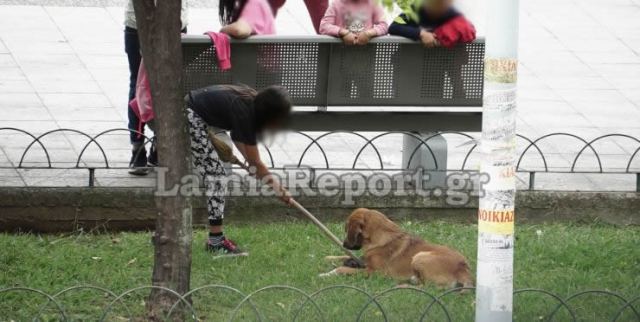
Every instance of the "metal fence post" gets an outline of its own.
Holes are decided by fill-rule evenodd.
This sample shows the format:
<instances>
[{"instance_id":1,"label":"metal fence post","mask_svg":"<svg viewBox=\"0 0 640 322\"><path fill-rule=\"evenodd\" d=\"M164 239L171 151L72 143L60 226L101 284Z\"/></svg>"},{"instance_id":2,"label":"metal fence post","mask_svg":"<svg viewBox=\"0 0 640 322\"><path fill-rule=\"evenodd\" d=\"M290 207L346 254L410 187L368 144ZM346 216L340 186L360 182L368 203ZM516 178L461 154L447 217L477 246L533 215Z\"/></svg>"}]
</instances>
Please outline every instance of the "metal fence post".
<instances>
[{"instance_id":1,"label":"metal fence post","mask_svg":"<svg viewBox=\"0 0 640 322\"><path fill-rule=\"evenodd\" d=\"M95 185L95 168L88 168L89 173L89 177L88 186L90 187L94 187Z\"/></svg>"}]
</instances>

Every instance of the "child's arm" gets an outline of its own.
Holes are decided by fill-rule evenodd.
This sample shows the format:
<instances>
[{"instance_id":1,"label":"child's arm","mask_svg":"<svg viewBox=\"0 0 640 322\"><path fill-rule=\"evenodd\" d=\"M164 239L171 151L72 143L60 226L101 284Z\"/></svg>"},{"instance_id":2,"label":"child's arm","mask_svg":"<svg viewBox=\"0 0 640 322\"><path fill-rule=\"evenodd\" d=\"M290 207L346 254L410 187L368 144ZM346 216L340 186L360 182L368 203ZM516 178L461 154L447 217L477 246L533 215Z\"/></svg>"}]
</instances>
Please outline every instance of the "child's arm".
<instances>
[{"instance_id":1,"label":"child's arm","mask_svg":"<svg viewBox=\"0 0 640 322\"><path fill-rule=\"evenodd\" d=\"M406 14L403 13L394 19L393 23L389 26L388 30L389 34L394 35L400 36L415 40L417 41L421 39L420 35L421 31L419 24L415 21L409 18Z\"/></svg>"},{"instance_id":2,"label":"child's arm","mask_svg":"<svg viewBox=\"0 0 640 322\"><path fill-rule=\"evenodd\" d=\"M472 23L467 20L464 16L460 15L448 21L434 31L434 35L440 44L445 47L452 47L459 43L469 43L476 39L476 30Z\"/></svg>"},{"instance_id":3,"label":"child's arm","mask_svg":"<svg viewBox=\"0 0 640 322\"><path fill-rule=\"evenodd\" d=\"M290 193L282 186L277 178L273 176L267 167L262 161L260 157L259 151L256 145L250 145L235 141L233 142L241 152L249 165L255 167L256 172L255 173L256 177L272 187L272 188L280 199L287 204L289 204L291 197Z\"/></svg>"},{"instance_id":4,"label":"child's arm","mask_svg":"<svg viewBox=\"0 0 640 322\"><path fill-rule=\"evenodd\" d=\"M342 37L343 32L344 32L342 27L336 24L336 20L337 12L334 3L332 3L327 10L320 23L319 29L319 33L323 35L327 35L337 37Z\"/></svg>"},{"instance_id":5,"label":"child's arm","mask_svg":"<svg viewBox=\"0 0 640 322\"><path fill-rule=\"evenodd\" d=\"M388 31L388 25L385 19L384 11L381 5L376 5L372 14L372 27L362 32L357 35L356 43L359 45L366 45L369 41L371 39L375 37L386 35Z\"/></svg>"},{"instance_id":6,"label":"child's arm","mask_svg":"<svg viewBox=\"0 0 640 322\"><path fill-rule=\"evenodd\" d=\"M243 19L239 19L235 22L222 27L220 31L223 33L225 33L234 38L244 39L249 37L252 32L252 28L249 23L248 23Z\"/></svg>"},{"instance_id":7,"label":"child's arm","mask_svg":"<svg viewBox=\"0 0 640 322\"><path fill-rule=\"evenodd\" d=\"M374 9L372 20L372 26L371 30L375 31L375 36L382 36L388 34L388 24L387 24L383 7L380 5L376 5Z\"/></svg>"}]
</instances>

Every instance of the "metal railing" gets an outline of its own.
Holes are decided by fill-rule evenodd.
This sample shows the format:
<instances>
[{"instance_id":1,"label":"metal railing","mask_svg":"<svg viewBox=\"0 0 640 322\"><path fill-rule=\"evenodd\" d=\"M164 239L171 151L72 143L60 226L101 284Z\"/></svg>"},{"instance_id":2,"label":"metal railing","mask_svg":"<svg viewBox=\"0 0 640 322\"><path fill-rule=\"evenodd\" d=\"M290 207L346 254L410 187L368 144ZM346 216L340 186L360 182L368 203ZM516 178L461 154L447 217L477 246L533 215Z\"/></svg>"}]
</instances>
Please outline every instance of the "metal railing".
<instances>
[{"instance_id":1,"label":"metal railing","mask_svg":"<svg viewBox=\"0 0 640 322\"><path fill-rule=\"evenodd\" d=\"M411 153L406 165L410 164L420 149L424 147L428 150L434 166L424 171L478 171L469 166L471 157L478 153L478 143L475 137L465 132L439 132L427 137L421 137L411 132L394 131L381 133L369 138L360 132L346 131L337 131L327 132L315 137L303 132L295 131L294 133L307 139L308 143L299 155L296 166L311 170L354 171L403 171L407 167L393 167L385 166L380 147L376 145L387 136L396 135L405 135L413 137L419 143ZM518 134L520 150L517 160L516 172L529 175L529 190L535 190L536 174L542 173L569 174L630 174L636 176L636 192L640 190L640 139L626 134L605 134L589 140L573 134L560 132L548 134L534 139ZM126 165L116 165L107 155L108 150L101 145L100 139L109 134L134 132L142 136L146 145L154 140L141 133L127 129L113 128L93 135L74 129L56 129L37 135L18 128L5 127L0 129L0 134L14 133L31 137L30 143L25 145L18 162L7 166L0 166L0 169L86 169L89 175L88 186L94 186L96 169L127 169ZM70 166L56 166L43 139L56 133L73 134L86 138L86 142L79 150L75 159ZM350 135L362 142L354 156L351 167L340 167L332 166L328 151L322 144L336 135ZM440 135L463 138L467 142L456 147L464 156L459 167L449 167L438 163L436 156L429 144L431 139ZM613 168L607 166L597 144L613 139L624 139L638 145L636 149L624 157L623 167ZM549 156L558 153L545 151L544 143L555 138L567 138L576 142L579 149L572 155L567 167L555 167L549 160ZM101 164L84 165L83 161L88 149L93 146L97 148ZM266 152L268 163L271 168L278 169L291 165L278 164L269 146L262 144L261 148ZM311 166L304 164L305 158L314 147L322 155L318 164ZM39 147L43 152L43 158L34 165L25 161L28 154ZM363 167L358 165L364 158L365 151L369 151L367 160L378 165ZM577 164L588 156L591 157L589 169ZM537 164L534 166L522 164L533 160ZM115 160L120 164L125 164L126 160ZM636 167L634 161L639 162Z\"/></svg>"},{"instance_id":2,"label":"metal railing","mask_svg":"<svg viewBox=\"0 0 640 322\"><path fill-rule=\"evenodd\" d=\"M167 288L147 285L133 288L117 293L106 288L90 285L77 285L51 294L38 289L20 286L0 288L0 310L3 320L15 318L21 319L63 321L90 320L105 321L124 320L135 321L145 317L144 307L139 301L144 301L153 288L175 298L175 302L167 314L167 320L179 312L190 321L216 320L221 321L264 321L268 320L289 321L391 321L395 319L422 321L471 321L473 317L474 288L453 288L435 295L420 287L399 286L376 292L349 285L332 285L310 292L289 285L272 285L247 293L226 285L212 284L194 288L184 295ZM640 321L640 296L627 298L610 290L586 290L563 297L553 292L540 289L525 288L514 291L514 318L530 321ZM209 302L208 292L227 299L225 303ZM284 302L293 302L287 310ZM77 298L65 299L76 293ZM92 292L96 296L89 296L86 292ZM203 306L200 302L209 303Z\"/></svg>"}]
</instances>

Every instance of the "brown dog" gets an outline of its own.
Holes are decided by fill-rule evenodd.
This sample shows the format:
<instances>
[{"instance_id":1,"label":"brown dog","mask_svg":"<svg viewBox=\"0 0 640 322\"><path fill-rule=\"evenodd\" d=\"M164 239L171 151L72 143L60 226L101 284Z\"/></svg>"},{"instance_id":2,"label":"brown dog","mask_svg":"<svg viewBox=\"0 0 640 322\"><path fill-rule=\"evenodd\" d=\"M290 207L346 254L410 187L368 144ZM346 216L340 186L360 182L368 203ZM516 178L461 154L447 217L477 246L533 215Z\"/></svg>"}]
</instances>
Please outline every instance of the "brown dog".
<instances>
[{"instance_id":1,"label":"brown dog","mask_svg":"<svg viewBox=\"0 0 640 322\"><path fill-rule=\"evenodd\" d=\"M363 249L366 268L362 269L342 266L322 275L351 274L364 271L368 273L379 272L396 279L422 284L430 282L440 287L473 287L473 279L466 259L461 253L444 246L431 244L417 237L412 236L403 231L383 214L377 211L363 208L359 208L352 212L346 224L346 238L343 243L345 248L353 250ZM344 260L348 258L344 256L328 256L326 260Z\"/></svg>"}]
</instances>

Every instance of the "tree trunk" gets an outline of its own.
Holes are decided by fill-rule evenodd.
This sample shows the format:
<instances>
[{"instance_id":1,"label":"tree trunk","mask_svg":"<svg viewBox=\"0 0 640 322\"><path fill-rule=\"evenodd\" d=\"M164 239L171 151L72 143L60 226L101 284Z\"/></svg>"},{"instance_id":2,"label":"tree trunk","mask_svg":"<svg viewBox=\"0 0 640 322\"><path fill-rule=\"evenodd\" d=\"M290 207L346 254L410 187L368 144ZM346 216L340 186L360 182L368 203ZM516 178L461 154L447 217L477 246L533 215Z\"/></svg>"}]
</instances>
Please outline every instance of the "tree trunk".
<instances>
[{"instance_id":1,"label":"tree trunk","mask_svg":"<svg viewBox=\"0 0 640 322\"><path fill-rule=\"evenodd\" d=\"M164 175L167 190L179 183L182 177L190 172L189 140L182 96L182 80L181 23L180 18L181 0L134 0L134 6L142 54L149 78L155 114L157 147L161 167L167 168ZM181 294L188 292L190 284L192 228L192 215L191 198L177 193L173 196L155 196L158 213L154 240L155 252L152 279L153 285L171 289ZM163 320L171 306L179 300L169 292L153 289L147 305L151 320ZM173 318L181 318L180 313Z\"/></svg>"}]
</instances>

